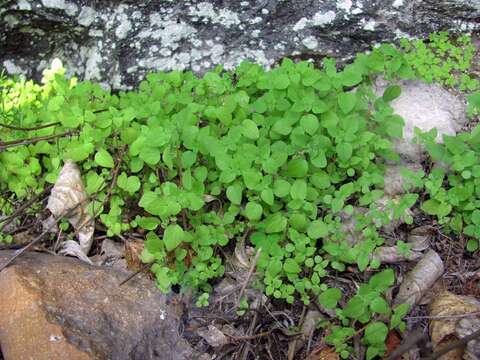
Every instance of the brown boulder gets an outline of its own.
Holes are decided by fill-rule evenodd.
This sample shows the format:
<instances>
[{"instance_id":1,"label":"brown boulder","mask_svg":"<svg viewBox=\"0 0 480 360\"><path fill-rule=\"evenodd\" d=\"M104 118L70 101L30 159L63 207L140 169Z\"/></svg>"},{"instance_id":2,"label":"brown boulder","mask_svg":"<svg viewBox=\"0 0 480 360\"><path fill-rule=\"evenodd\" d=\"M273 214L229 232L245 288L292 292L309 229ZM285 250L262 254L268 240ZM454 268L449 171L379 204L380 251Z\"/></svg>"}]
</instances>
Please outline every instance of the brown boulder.
<instances>
[{"instance_id":1,"label":"brown boulder","mask_svg":"<svg viewBox=\"0 0 480 360\"><path fill-rule=\"evenodd\" d=\"M189 346L178 334L178 322L173 312L166 303L166 297L157 290L151 281L140 276L119 287L119 282L126 277L127 273L89 265L72 258L55 256L39 253L26 253L0 273L0 344L5 360L32 359L40 360L47 359L153 359L172 360L197 358ZM0 264L4 263L14 253L11 251L0 251Z\"/></svg>"}]
</instances>

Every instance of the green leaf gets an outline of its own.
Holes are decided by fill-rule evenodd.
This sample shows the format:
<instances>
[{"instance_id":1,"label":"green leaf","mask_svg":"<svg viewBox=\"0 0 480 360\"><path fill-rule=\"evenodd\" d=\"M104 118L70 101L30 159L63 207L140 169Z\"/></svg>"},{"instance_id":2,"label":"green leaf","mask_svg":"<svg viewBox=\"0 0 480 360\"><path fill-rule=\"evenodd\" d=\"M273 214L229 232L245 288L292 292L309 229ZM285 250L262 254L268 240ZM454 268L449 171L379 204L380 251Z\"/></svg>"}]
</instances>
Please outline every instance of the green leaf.
<instances>
[{"instance_id":1,"label":"green leaf","mask_svg":"<svg viewBox=\"0 0 480 360\"><path fill-rule=\"evenodd\" d=\"M308 236L312 239L316 239L323 238L328 234L328 227L323 221L317 220L313 220L309 225L307 231Z\"/></svg>"},{"instance_id":2,"label":"green leaf","mask_svg":"<svg viewBox=\"0 0 480 360\"><path fill-rule=\"evenodd\" d=\"M388 315L390 312L390 308L386 300L379 296L374 299L370 302L370 308L372 312L375 312L381 314Z\"/></svg>"},{"instance_id":3,"label":"green leaf","mask_svg":"<svg viewBox=\"0 0 480 360\"><path fill-rule=\"evenodd\" d=\"M273 85L275 89L277 89L281 90L286 89L289 85L290 81L288 75L284 74L280 74L273 77Z\"/></svg>"},{"instance_id":4,"label":"green leaf","mask_svg":"<svg viewBox=\"0 0 480 360\"><path fill-rule=\"evenodd\" d=\"M95 146L91 143L87 143L85 144L73 144L67 147L67 149L65 155L64 154L64 159L70 159L76 162L80 162L88 158L93 151Z\"/></svg>"},{"instance_id":5,"label":"green leaf","mask_svg":"<svg viewBox=\"0 0 480 360\"><path fill-rule=\"evenodd\" d=\"M467 251L472 252L476 251L479 247L479 243L478 240L474 239L469 239L467 242L466 247Z\"/></svg>"},{"instance_id":6,"label":"green leaf","mask_svg":"<svg viewBox=\"0 0 480 360\"><path fill-rule=\"evenodd\" d=\"M289 258L285 260L284 265L283 267L285 272L297 274L301 272L301 268L300 267L294 259L290 258Z\"/></svg>"},{"instance_id":7,"label":"green leaf","mask_svg":"<svg viewBox=\"0 0 480 360\"><path fill-rule=\"evenodd\" d=\"M444 217L450 213L452 208L451 205L442 203L434 199L430 199L422 203L421 208L422 210L431 215L436 215L440 217Z\"/></svg>"},{"instance_id":8,"label":"green leaf","mask_svg":"<svg viewBox=\"0 0 480 360\"><path fill-rule=\"evenodd\" d=\"M396 85L392 85L392 86L387 87L383 94L383 99L387 102L389 102L399 97L401 93L401 89L400 86Z\"/></svg>"},{"instance_id":9,"label":"green leaf","mask_svg":"<svg viewBox=\"0 0 480 360\"><path fill-rule=\"evenodd\" d=\"M240 205L242 200L242 193L243 189L242 186L237 183L238 184L229 185L231 186L227 187L226 194L227 198L234 204L236 205Z\"/></svg>"},{"instance_id":10,"label":"green leaf","mask_svg":"<svg viewBox=\"0 0 480 360\"><path fill-rule=\"evenodd\" d=\"M53 112L60 110L63 105L65 101L65 99L63 96L59 95L57 95L50 99L50 100L47 107L48 111Z\"/></svg>"},{"instance_id":11,"label":"green leaf","mask_svg":"<svg viewBox=\"0 0 480 360\"><path fill-rule=\"evenodd\" d=\"M329 288L321 294L319 296L319 301L322 306L328 309L334 309L337 305L338 302L341 298L342 294L340 289L336 288Z\"/></svg>"},{"instance_id":12,"label":"green leaf","mask_svg":"<svg viewBox=\"0 0 480 360\"><path fill-rule=\"evenodd\" d=\"M311 158L311 162L315 167L320 168L325 168L327 165L327 160L325 154L323 150L319 149L318 152L317 156L315 156L312 160Z\"/></svg>"},{"instance_id":13,"label":"green leaf","mask_svg":"<svg viewBox=\"0 0 480 360\"><path fill-rule=\"evenodd\" d=\"M292 130L292 128L290 124L287 120L283 119L280 119L276 120L271 129L281 135L289 135Z\"/></svg>"},{"instance_id":14,"label":"green leaf","mask_svg":"<svg viewBox=\"0 0 480 360\"><path fill-rule=\"evenodd\" d=\"M375 345L384 345L388 332L388 327L382 322L371 322L365 329L364 335L364 339L370 344Z\"/></svg>"},{"instance_id":15,"label":"green leaf","mask_svg":"<svg viewBox=\"0 0 480 360\"><path fill-rule=\"evenodd\" d=\"M341 143L336 146L336 151L340 160L342 161L346 161L350 159L352 155L353 151L352 145L349 143Z\"/></svg>"},{"instance_id":16,"label":"green leaf","mask_svg":"<svg viewBox=\"0 0 480 360\"><path fill-rule=\"evenodd\" d=\"M275 195L276 196L280 198L287 196L290 192L291 186L289 182L285 180L280 178L280 179L275 180L273 187L273 191Z\"/></svg>"},{"instance_id":17,"label":"green leaf","mask_svg":"<svg viewBox=\"0 0 480 360\"><path fill-rule=\"evenodd\" d=\"M362 81L362 73L358 66L350 65L348 65L345 69L342 74L342 84L345 86L350 87L354 86L358 84Z\"/></svg>"},{"instance_id":18,"label":"green leaf","mask_svg":"<svg viewBox=\"0 0 480 360\"><path fill-rule=\"evenodd\" d=\"M471 217L472 223L476 225L480 225L480 210L477 209L473 211Z\"/></svg>"},{"instance_id":19,"label":"green leaf","mask_svg":"<svg viewBox=\"0 0 480 360\"><path fill-rule=\"evenodd\" d=\"M386 290L394 284L394 273L392 269L388 269L383 271L372 276L370 280L369 281L369 285L377 292L382 292Z\"/></svg>"},{"instance_id":20,"label":"green leaf","mask_svg":"<svg viewBox=\"0 0 480 360\"><path fill-rule=\"evenodd\" d=\"M196 153L195 153L191 151L186 151L182 153L182 164L184 168L188 168L192 167L195 163L197 158Z\"/></svg>"},{"instance_id":21,"label":"green leaf","mask_svg":"<svg viewBox=\"0 0 480 360\"><path fill-rule=\"evenodd\" d=\"M342 93L338 95L338 103L343 113L346 114L350 113L354 108L356 104L356 95L353 93Z\"/></svg>"},{"instance_id":22,"label":"green leaf","mask_svg":"<svg viewBox=\"0 0 480 360\"><path fill-rule=\"evenodd\" d=\"M141 185L140 179L136 176L127 176L125 172L122 172L118 178L117 179L117 183L120 188L130 193L130 194L134 194L136 192L140 189Z\"/></svg>"},{"instance_id":23,"label":"green leaf","mask_svg":"<svg viewBox=\"0 0 480 360\"><path fill-rule=\"evenodd\" d=\"M159 237L153 232L149 232L146 237L144 248L146 250L152 255L157 253L162 250L162 245L163 245Z\"/></svg>"},{"instance_id":24,"label":"green leaf","mask_svg":"<svg viewBox=\"0 0 480 360\"><path fill-rule=\"evenodd\" d=\"M309 114L303 116L300 121L300 125L302 126L305 132L313 136L319 127L319 123L318 119L315 115Z\"/></svg>"},{"instance_id":25,"label":"green leaf","mask_svg":"<svg viewBox=\"0 0 480 360\"><path fill-rule=\"evenodd\" d=\"M270 215L264 220L265 228L265 232L268 233L276 233L281 232L285 229L287 224L287 220L282 214L278 213L275 213Z\"/></svg>"},{"instance_id":26,"label":"green leaf","mask_svg":"<svg viewBox=\"0 0 480 360\"><path fill-rule=\"evenodd\" d=\"M401 304L394 308L394 313L391 318L390 324L390 328L393 329L397 327L401 324L402 320L403 317L407 314L409 309L409 305L405 303Z\"/></svg>"},{"instance_id":27,"label":"green leaf","mask_svg":"<svg viewBox=\"0 0 480 360\"><path fill-rule=\"evenodd\" d=\"M261 198L265 203L269 205L273 205L274 203L274 195L272 190L270 189L263 189L261 193Z\"/></svg>"},{"instance_id":28,"label":"green leaf","mask_svg":"<svg viewBox=\"0 0 480 360\"><path fill-rule=\"evenodd\" d=\"M258 139L259 135L259 130L255 122L251 120L247 119L242 122L242 131L244 136L250 139L254 140Z\"/></svg>"},{"instance_id":29,"label":"green leaf","mask_svg":"<svg viewBox=\"0 0 480 360\"><path fill-rule=\"evenodd\" d=\"M308 221L306 215L299 213L295 213L290 216L289 221L290 226L296 230L301 232L305 231L306 228L308 224Z\"/></svg>"},{"instance_id":30,"label":"green leaf","mask_svg":"<svg viewBox=\"0 0 480 360\"><path fill-rule=\"evenodd\" d=\"M175 224L176 225L168 225L165 230L163 236L163 240L167 251L171 251L175 249L179 244L181 244L184 239L185 233L184 235L184 231L179 225Z\"/></svg>"},{"instance_id":31,"label":"green leaf","mask_svg":"<svg viewBox=\"0 0 480 360\"><path fill-rule=\"evenodd\" d=\"M134 219L137 224L137 225L146 230L155 230L160 223L159 219L155 217L142 217L138 216Z\"/></svg>"},{"instance_id":32,"label":"green leaf","mask_svg":"<svg viewBox=\"0 0 480 360\"><path fill-rule=\"evenodd\" d=\"M96 164L103 167L109 168L113 168L114 166L114 161L112 157L108 151L104 149L100 149L96 154L94 158Z\"/></svg>"},{"instance_id":33,"label":"green leaf","mask_svg":"<svg viewBox=\"0 0 480 360\"><path fill-rule=\"evenodd\" d=\"M245 213L248 219L252 221L256 221L260 219L262 215L263 210L261 205L255 202L248 202L245 208Z\"/></svg>"},{"instance_id":34,"label":"green leaf","mask_svg":"<svg viewBox=\"0 0 480 360\"><path fill-rule=\"evenodd\" d=\"M304 200L307 194L307 184L305 180L301 179L296 179L298 180L295 180L291 188L290 193L292 197L292 199Z\"/></svg>"},{"instance_id":35,"label":"green leaf","mask_svg":"<svg viewBox=\"0 0 480 360\"><path fill-rule=\"evenodd\" d=\"M160 160L160 152L157 148L146 146L145 146L141 148L139 155L140 159L141 159L150 165L156 165Z\"/></svg>"},{"instance_id":36,"label":"green leaf","mask_svg":"<svg viewBox=\"0 0 480 360\"><path fill-rule=\"evenodd\" d=\"M290 160L287 164L286 175L289 176L296 178L301 178L305 177L308 172L309 166L308 167L308 162L303 158L295 158L297 159Z\"/></svg>"},{"instance_id":37,"label":"green leaf","mask_svg":"<svg viewBox=\"0 0 480 360\"><path fill-rule=\"evenodd\" d=\"M367 306L361 297L357 295L356 295L350 299L344 309L344 314L350 318L355 319L359 319L366 313L367 309L366 305Z\"/></svg>"}]
</instances>

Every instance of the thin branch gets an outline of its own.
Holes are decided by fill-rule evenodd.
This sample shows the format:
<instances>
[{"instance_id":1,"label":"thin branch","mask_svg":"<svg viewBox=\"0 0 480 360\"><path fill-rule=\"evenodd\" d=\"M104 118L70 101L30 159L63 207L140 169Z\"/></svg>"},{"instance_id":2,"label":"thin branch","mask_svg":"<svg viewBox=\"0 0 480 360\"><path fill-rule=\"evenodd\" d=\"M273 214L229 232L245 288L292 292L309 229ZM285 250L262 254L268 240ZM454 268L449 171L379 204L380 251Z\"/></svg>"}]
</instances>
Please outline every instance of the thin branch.
<instances>
[{"instance_id":1,"label":"thin branch","mask_svg":"<svg viewBox=\"0 0 480 360\"><path fill-rule=\"evenodd\" d=\"M43 141L51 140L57 138L70 136L79 134L78 133L78 131L68 131L63 133L54 135L36 137L34 138L17 140L2 142L0 142L0 152L5 151L5 149L16 146L19 146L33 144L38 142Z\"/></svg>"},{"instance_id":2,"label":"thin branch","mask_svg":"<svg viewBox=\"0 0 480 360\"><path fill-rule=\"evenodd\" d=\"M268 336L277 330L282 330L279 328L275 328L270 330L253 335L241 336L234 336L227 333L224 334L235 341L247 341L252 340L263 337ZM286 336L292 337L299 336L303 334L301 332L297 332L295 333L291 333Z\"/></svg>"},{"instance_id":3,"label":"thin branch","mask_svg":"<svg viewBox=\"0 0 480 360\"><path fill-rule=\"evenodd\" d=\"M7 124L1 123L0 122L0 127L2 127L14 130L25 131L33 131L42 129L58 125L62 124L59 122L53 122L55 123L44 124L46 125L41 125L34 127L27 128L19 127Z\"/></svg>"},{"instance_id":4,"label":"thin branch","mask_svg":"<svg viewBox=\"0 0 480 360\"><path fill-rule=\"evenodd\" d=\"M450 320L466 318L468 317L480 315L480 311L468 313L462 314L453 315L425 316L418 316L406 317L403 319L408 320L419 320L423 319L438 320Z\"/></svg>"},{"instance_id":5,"label":"thin branch","mask_svg":"<svg viewBox=\"0 0 480 360\"><path fill-rule=\"evenodd\" d=\"M262 248L259 248L250 266L250 268L244 283L241 289L239 294L237 303L237 307L239 307L243 294L245 290L248 285L253 274L259 258L262 250Z\"/></svg>"},{"instance_id":6,"label":"thin branch","mask_svg":"<svg viewBox=\"0 0 480 360\"><path fill-rule=\"evenodd\" d=\"M446 354L451 351L457 348L464 347L470 341L475 339L480 336L480 329L471 334L458 340L451 343L447 346L443 348L439 351L434 353L429 357L426 358L426 360L435 360Z\"/></svg>"},{"instance_id":7,"label":"thin branch","mask_svg":"<svg viewBox=\"0 0 480 360\"><path fill-rule=\"evenodd\" d=\"M154 264L152 263L145 263L140 269L134 272L127 277L118 284L118 287L120 287L129 281L142 272L146 270Z\"/></svg>"}]
</instances>

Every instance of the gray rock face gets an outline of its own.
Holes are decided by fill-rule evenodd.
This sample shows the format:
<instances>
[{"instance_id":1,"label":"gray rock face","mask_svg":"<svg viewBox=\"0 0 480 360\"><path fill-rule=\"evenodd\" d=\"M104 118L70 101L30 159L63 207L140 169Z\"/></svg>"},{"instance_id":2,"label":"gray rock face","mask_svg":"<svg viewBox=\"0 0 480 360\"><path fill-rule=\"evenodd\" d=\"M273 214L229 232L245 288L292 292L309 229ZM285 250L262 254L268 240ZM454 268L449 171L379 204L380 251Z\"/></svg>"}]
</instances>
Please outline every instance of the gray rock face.
<instances>
[{"instance_id":1,"label":"gray rock face","mask_svg":"<svg viewBox=\"0 0 480 360\"><path fill-rule=\"evenodd\" d=\"M6 0L0 8L0 48L0 64L10 73L20 73L39 78L42 70L56 57L61 58L70 74L98 81L117 89L126 89L137 84L147 72L155 70L190 69L199 74L221 63L229 70L246 58L266 66L271 66L286 56L320 59L325 56L346 58L378 42L394 40L399 37L422 35L440 29L471 30L480 28L480 0L329 0L323 1L301 0L247 0L243 1L197 0L186 1L158 0L127 1L67 0Z\"/></svg>"}]
</instances>

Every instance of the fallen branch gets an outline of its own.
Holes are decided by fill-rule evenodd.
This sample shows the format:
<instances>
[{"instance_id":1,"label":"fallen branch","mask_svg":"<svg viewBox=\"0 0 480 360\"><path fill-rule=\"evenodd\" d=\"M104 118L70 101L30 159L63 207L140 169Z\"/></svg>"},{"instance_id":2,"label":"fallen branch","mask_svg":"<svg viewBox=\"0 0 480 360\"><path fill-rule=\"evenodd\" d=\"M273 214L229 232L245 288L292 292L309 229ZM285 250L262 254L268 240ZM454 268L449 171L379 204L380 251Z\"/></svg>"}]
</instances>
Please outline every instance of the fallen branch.
<instances>
[{"instance_id":1,"label":"fallen branch","mask_svg":"<svg viewBox=\"0 0 480 360\"><path fill-rule=\"evenodd\" d=\"M78 131L68 131L63 133L54 135L44 136L37 137L28 139L15 140L3 142L0 142L0 152L2 152L6 149L11 147L27 145L33 144L41 141L45 141L54 139L64 137L75 135L78 135Z\"/></svg>"},{"instance_id":2,"label":"fallen branch","mask_svg":"<svg viewBox=\"0 0 480 360\"><path fill-rule=\"evenodd\" d=\"M34 127L27 128L14 126L12 125L1 123L0 122L0 127L2 127L14 130L23 131L33 131L42 129L58 125L62 124L59 122L53 122L55 123L44 124L46 125L41 125Z\"/></svg>"}]
</instances>

